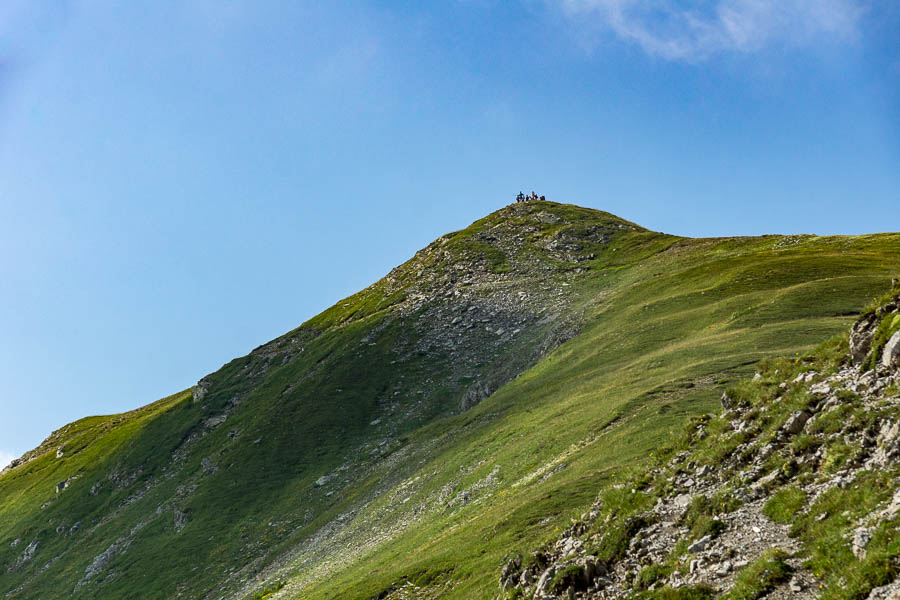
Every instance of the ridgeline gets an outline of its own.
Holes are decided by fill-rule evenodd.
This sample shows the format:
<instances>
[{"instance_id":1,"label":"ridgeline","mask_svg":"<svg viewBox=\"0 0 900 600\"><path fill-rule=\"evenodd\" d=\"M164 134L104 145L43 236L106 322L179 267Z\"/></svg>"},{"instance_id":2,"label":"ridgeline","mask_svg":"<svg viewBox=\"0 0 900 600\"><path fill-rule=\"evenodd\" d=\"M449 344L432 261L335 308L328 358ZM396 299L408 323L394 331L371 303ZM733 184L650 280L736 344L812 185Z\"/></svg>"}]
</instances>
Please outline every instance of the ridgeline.
<instances>
[{"instance_id":1,"label":"ridgeline","mask_svg":"<svg viewBox=\"0 0 900 600\"><path fill-rule=\"evenodd\" d=\"M900 234L822 237L805 235L693 239L653 232L607 213L542 200L510 204L461 231L444 235L377 282L291 331L199 380L195 387L122 415L89 417L63 427L0 474L0 594L5 598L286 598L460 598L628 595L642 593L722 593L762 559L802 574L803 540L835 522L800 510L819 501L816 473L837 474L854 448L833 450L828 438L783 440L764 459L755 454L778 433L774 416L812 409L806 386L864 377L865 370L844 371L836 349L819 359L808 352L849 327L900 271ZM765 490L786 489L766 519L796 521L798 544L759 558L687 559L659 541L646 566L628 552L641 528L615 519L644 519L652 506L668 506L673 491L693 516L657 514L661 530L684 546L698 542L718 512L699 505L724 490L752 508L764 496L740 496L778 467L772 456L801 465L788 476L768 480ZM725 430L768 405L787 376L791 401L739 441ZM817 581L839 583L846 570L829 571L811 550L811 575L782 576L762 593L775 593L792 582L809 592ZM702 424L722 448L695 447L683 432ZM880 316L868 320L877 347L891 331ZM886 550L872 526L882 564L896 564L896 548ZM886 566L867 580L875 588L897 573ZM726 389L737 407L713 419ZM613 510L607 499L627 488L627 507ZM726 561L732 561L722 582L705 575ZM881 511L881 492L858 505ZM619 543L604 543L611 527L620 527ZM867 584L854 582L854 595L832 597L865 597ZM759 467L752 477L739 478L746 464ZM794 367L779 366L776 357L792 357ZM864 524L855 512L840 523ZM704 460L686 461L690 452L706 453ZM740 446L744 463L728 462ZM651 575L637 569L659 563ZM678 478L687 473L696 490ZM880 390L895 399L896 387Z\"/></svg>"}]
</instances>

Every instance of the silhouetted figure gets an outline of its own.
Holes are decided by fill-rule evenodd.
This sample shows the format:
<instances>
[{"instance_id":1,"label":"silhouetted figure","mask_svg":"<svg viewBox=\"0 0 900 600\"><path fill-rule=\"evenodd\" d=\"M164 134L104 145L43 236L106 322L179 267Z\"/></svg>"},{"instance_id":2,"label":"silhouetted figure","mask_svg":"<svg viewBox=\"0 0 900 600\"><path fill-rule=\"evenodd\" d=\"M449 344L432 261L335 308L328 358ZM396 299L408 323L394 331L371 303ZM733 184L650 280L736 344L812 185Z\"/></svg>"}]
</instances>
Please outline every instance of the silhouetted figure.
<instances>
[{"instance_id":1,"label":"silhouetted figure","mask_svg":"<svg viewBox=\"0 0 900 600\"><path fill-rule=\"evenodd\" d=\"M520 191L516 197L516 203L525 202L526 198L524 194Z\"/></svg>"}]
</instances>

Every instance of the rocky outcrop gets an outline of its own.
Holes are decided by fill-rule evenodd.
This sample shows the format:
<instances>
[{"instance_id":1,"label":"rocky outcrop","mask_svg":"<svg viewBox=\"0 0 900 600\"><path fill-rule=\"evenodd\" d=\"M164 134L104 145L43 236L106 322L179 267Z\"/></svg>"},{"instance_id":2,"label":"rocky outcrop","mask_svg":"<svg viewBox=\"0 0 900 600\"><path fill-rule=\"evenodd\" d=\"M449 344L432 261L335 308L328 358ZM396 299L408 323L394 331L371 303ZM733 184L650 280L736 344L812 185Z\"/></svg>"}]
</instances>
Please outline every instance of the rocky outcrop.
<instances>
[{"instance_id":1,"label":"rocky outcrop","mask_svg":"<svg viewBox=\"0 0 900 600\"><path fill-rule=\"evenodd\" d=\"M872 339L877 328L879 321L874 312L865 316L856 322L851 329L849 341L851 358L854 364L860 365L871 351Z\"/></svg>"},{"instance_id":2,"label":"rocky outcrop","mask_svg":"<svg viewBox=\"0 0 900 600\"><path fill-rule=\"evenodd\" d=\"M853 364L866 366L871 369L879 365L886 368L900 368L900 292L876 308L867 312L851 327L850 340L850 356ZM894 292L898 291L895 286Z\"/></svg>"},{"instance_id":3,"label":"rocky outcrop","mask_svg":"<svg viewBox=\"0 0 900 600\"><path fill-rule=\"evenodd\" d=\"M17 570L34 557L40 545L39 540L33 540L26 548L22 555L19 556L15 562L8 569L9 572ZM15 547L16 543L12 546Z\"/></svg>"},{"instance_id":4,"label":"rocky outcrop","mask_svg":"<svg viewBox=\"0 0 900 600\"><path fill-rule=\"evenodd\" d=\"M886 368L893 369L900 368L900 329L894 333L887 343L885 344L881 361L881 365Z\"/></svg>"}]
</instances>

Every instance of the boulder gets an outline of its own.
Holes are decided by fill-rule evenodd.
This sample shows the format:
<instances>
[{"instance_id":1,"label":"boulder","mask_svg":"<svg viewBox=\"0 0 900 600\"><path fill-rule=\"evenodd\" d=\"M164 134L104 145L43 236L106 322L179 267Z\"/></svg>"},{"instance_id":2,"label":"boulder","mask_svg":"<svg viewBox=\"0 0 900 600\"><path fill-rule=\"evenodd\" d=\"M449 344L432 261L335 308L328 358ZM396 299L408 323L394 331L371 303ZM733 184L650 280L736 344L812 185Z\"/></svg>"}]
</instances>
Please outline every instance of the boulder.
<instances>
[{"instance_id":1,"label":"boulder","mask_svg":"<svg viewBox=\"0 0 900 600\"><path fill-rule=\"evenodd\" d=\"M687 548L688 552L693 553L699 552L705 549L712 539L712 536L706 535L701 538L692 544Z\"/></svg>"},{"instance_id":2,"label":"boulder","mask_svg":"<svg viewBox=\"0 0 900 600\"><path fill-rule=\"evenodd\" d=\"M882 366L895 370L900 369L900 331L896 331L885 345L882 356L881 361Z\"/></svg>"},{"instance_id":3,"label":"boulder","mask_svg":"<svg viewBox=\"0 0 900 600\"><path fill-rule=\"evenodd\" d=\"M783 426L781 430L790 435L794 435L801 432L811 416L808 412L800 410L792 413Z\"/></svg>"},{"instance_id":4,"label":"boulder","mask_svg":"<svg viewBox=\"0 0 900 600\"><path fill-rule=\"evenodd\" d=\"M56 493L59 494L70 486L70 484L78 478L78 476L74 476L60 482L56 485Z\"/></svg>"},{"instance_id":5,"label":"boulder","mask_svg":"<svg viewBox=\"0 0 900 600\"><path fill-rule=\"evenodd\" d=\"M330 481L337 475L334 474L328 474L324 475L317 479L315 483L316 487L321 487L325 485Z\"/></svg>"},{"instance_id":6,"label":"boulder","mask_svg":"<svg viewBox=\"0 0 900 600\"><path fill-rule=\"evenodd\" d=\"M720 402L723 409L727 411L733 408L734 404L732 400L727 393L723 393L720 398Z\"/></svg>"}]
</instances>

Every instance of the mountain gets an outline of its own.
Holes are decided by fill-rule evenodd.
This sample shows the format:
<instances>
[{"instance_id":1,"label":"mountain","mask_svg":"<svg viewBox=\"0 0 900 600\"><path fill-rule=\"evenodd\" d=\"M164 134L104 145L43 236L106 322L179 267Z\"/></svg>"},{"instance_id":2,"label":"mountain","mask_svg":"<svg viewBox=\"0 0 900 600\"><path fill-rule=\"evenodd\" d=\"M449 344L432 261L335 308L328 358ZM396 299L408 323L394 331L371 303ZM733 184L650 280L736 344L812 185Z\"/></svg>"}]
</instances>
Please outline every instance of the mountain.
<instances>
[{"instance_id":1,"label":"mountain","mask_svg":"<svg viewBox=\"0 0 900 600\"><path fill-rule=\"evenodd\" d=\"M556 537L604 491L653 461L652 453L673 442L690 419L717 409L721 393L774 357L806 352L849 326L874 297L885 291L900 262L900 234L822 237L805 235L693 239L653 232L607 213L549 201L511 204L460 231L444 235L377 282L279 338L203 377L195 387L122 415L85 418L60 429L0 474L0 591L6 598L393 598L414 589L415 597L474 598L497 594L498 567Z\"/></svg>"}]
</instances>

